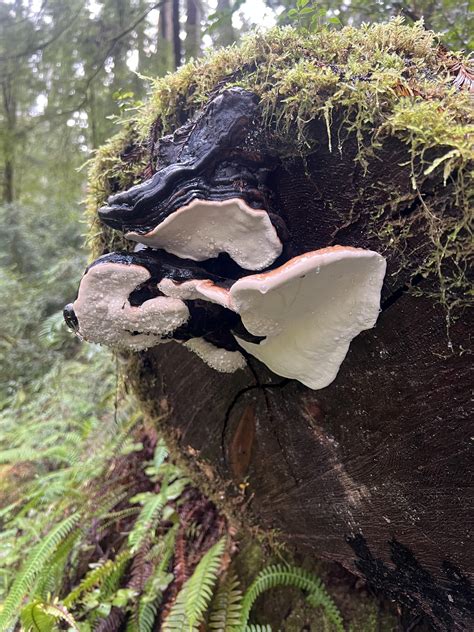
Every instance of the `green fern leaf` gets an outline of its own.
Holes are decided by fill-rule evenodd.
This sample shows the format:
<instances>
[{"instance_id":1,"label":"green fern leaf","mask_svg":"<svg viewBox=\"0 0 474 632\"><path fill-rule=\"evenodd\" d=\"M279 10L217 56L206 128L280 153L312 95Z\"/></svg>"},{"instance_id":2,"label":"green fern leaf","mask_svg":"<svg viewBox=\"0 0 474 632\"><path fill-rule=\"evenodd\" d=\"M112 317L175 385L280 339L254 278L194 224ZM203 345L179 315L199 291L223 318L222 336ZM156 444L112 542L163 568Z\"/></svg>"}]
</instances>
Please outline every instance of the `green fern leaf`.
<instances>
[{"instance_id":1,"label":"green fern leaf","mask_svg":"<svg viewBox=\"0 0 474 632\"><path fill-rule=\"evenodd\" d=\"M237 576L231 570L220 586L216 594L210 616L209 629L214 631L223 632L237 632L241 618L241 608L242 594Z\"/></svg>"},{"instance_id":2,"label":"green fern leaf","mask_svg":"<svg viewBox=\"0 0 474 632\"><path fill-rule=\"evenodd\" d=\"M50 632L55 629L56 622L63 621L68 624L69 628L79 632L78 626L75 620L69 611L63 605L58 602L49 603L39 600L35 600L22 609L20 617L25 632Z\"/></svg>"},{"instance_id":3,"label":"green fern leaf","mask_svg":"<svg viewBox=\"0 0 474 632\"><path fill-rule=\"evenodd\" d=\"M20 617L22 628L25 632L52 632L55 628L57 621L53 616L44 611L42 602L35 600L22 609Z\"/></svg>"},{"instance_id":4,"label":"green fern leaf","mask_svg":"<svg viewBox=\"0 0 474 632\"><path fill-rule=\"evenodd\" d=\"M254 625L250 624L252 625L247 625L245 629L245 632L272 632L272 629L270 625Z\"/></svg>"},{"instance_id":5,"label":"green fern leaf","mask_svg":"<svg viewBox=\"0 0 474 632\"><path fill-rule=\"evenodd\" d=\"M225 547L225 538L223 538L210 548L200 561L191 577L187 582L187 598L185 604L185 610L189 623L190 631L201 621L212 598L214 586L217 580L218 573Z\"/></svg>"},{"instance_id":6,"label":"green fern leaf","mask_svg":"<svg viewBox=\"0 0 474 632\"><path fill-rule=\"evenodd\" d=\"M217 580L218 572L225 546L225 537L210 548L197 565L191 577L185 583L177 597L172 609L163 625L163 632L183 632L187 630L194 632L203 619L213 594L213 589Z\"/></svg>"},{"instance_id":7,"label":"green fern leaf","mask_svg":"<svg viewBox=\"0 0 474 632\"><path fill-rule=\"evenodd\" d=\"M23 599L32 588L37 577L61 542L65 539L74 528L78 522L80 517L77 513L70 516L58 524L33 548L24 565L18 574L3 605L2 611L0 613L0 630L7 629L13 621L17 618Z\"/></svg>"},{"instance_id":8,"label":"green fern leaf","mask_svg":"<svg viewBox=\"0 0 474 632\"><path fill-rule=\"evenodd\" d=\"M168 449L164 441L161 439L158 443L155 449L153 460L153 466L157 471L169 455Z\"/></svg>"},{"instance_id":9,"label":"green fern leaf","mask_svg":"<svg viewBox=\"0 0 474 632\"><path fill-rule=\"evenodd\" d=\"M122 567L122 563L126 563L128 561L130 554L127 550L118 554L114 560L108 560L99 566L89 571L76 588L69 593L63 601L64 605L68 608L75 604L81 597L93 589L103 585L106 580L113 574L115 573L117 569Z\"/></svg>"},{"instance_id":10,"label":"green fern leaf","mask_svg":"<svg viewBox=\"0 0 474 632\"><path fill-rule=\"evenodd\" d=\"M109 598L119 589L121 581L127 567L129 561L130 553L129 551L124 551L121 555L117 556L110 573L102 580L100 591L99 600L105 601Z\"/></svg>"},{"instance_id":11,"label":"green fern leaf","mask_svg":"<svg viewBox=\"0 0 474 632\"><path fill-rule=\"evenodd\" d=\"M35 591L35 597L42 600L46 600L48 595L59 591L64 574L65 568L70 554L81 532L78 528L70 533L58 547L53 556L39 574L36 584Z\"/></svg>"},{"instance_id":12,"label":"green fern leaf","mask_svg":"<svg viewBox=\"0 0 474 632\"><path fill-rule=\"evenodd\" d=\"M275 565L262 570L246 592L242 601L242 616L241 623L242 629L246 628L251 609L257 598L265 591L280 586L292 586L307 592L307 599L310 605L322 607L326 616L338 632L344 632L342 618L335 604L324 588L320 579L303 569L287 565Z\"/></svg>"},{"instance_id":13,"label":"green fern leaf","mask_svg":"<svg viewBox=\"0 0 474 632\"><path fill-rule=\"evenodd\" d=\"M166 503L166 499L162 493L155 495L153 495L145 502L135 523L133 528L128 537L128 541L132 554L136 553L140 548L144 541L149 535L154 525L157 521Z\"/></svg>"},{"instance_id":14,"label":"green fern leaf","mask_svg":"<svg viewBox=\"0 0 474 632\"><path fill-rule=\"evenodd\" d=\"M151 632L154 628L155 621L159 606L160 600L157 600L156 602L141 604L139 605L138 618L137 616L138 627L138 632Z\"/></svg>"}]
</instances>

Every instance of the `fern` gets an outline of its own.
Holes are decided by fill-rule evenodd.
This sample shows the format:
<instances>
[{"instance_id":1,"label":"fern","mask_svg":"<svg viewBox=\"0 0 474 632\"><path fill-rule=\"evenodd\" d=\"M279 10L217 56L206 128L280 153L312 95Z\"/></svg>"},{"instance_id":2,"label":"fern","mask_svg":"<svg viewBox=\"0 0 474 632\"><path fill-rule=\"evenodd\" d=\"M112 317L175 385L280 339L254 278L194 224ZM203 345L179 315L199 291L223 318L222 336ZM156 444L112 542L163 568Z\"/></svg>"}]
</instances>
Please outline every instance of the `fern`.
<instances>
[{"instance_id":1,"label":"fern","mask_svg":"<svg viewBox=\"0 0 474 632\"><path fill-rule=\"evenodd\" d=\"M113 595L117 591L128 564L130 555L130 551L124 551L123 553L118 555L115 560L110 572L103 578L100 589L99 600L105 601Z\"/></svg>"},{"instance_id":2,"label":"fern","mask_svg":"<svg viewBox=\"0 0 474 632\"><path fill-rule=\"evenodd\" d=\"M9 627L13 620L17 618L21 603L24 598L32 588L37 577L40 572L59 545L69 534L77 524L79 520L79 514L75 513L58 524L33 548L24 565L14 581L0 613L0 631Z\"/></svg>"},{"instance_id":3,"label":"fern","mask_svg":"<svg viewBox=\"0 0 474 632\"><path fill-rule=\"evenodd\" d=\"M72 550L81 532L78 528L69 534L58 547L52 557L39 574L36 584L35 595L39 599L46 600L48 594L56 592L60 587L67 561Z\"/></svg>"},{"instance_id":4,"label":"fern","mask_svg":"<svg viewBox=\"0 0 474 632\"><path fill-rule=\"evenodd\" d=\"M225 538L222 538L207 551L196 567L191 578L187 580L177 597L175 603L163 625L163 632L180 632L187 629L191 632L198 629L198 625L203 621L204 615L212 598L214 586L217 580L218 572L225 546Z\"/></svg>"},{"instance_id":5,"label":"fern","mask_svg":"<svg viewBox=\"0 0 474 632\"><path fill-rule=\"evenodd\" d=\"M152 532L153 528L167 503L179 497L190 480L180 476L177 472L175 466L169 471L169 476L165 475L162 481L160 490L158 494L147 493L139 494L130 500L133 502L142 502L143 506L132 530L129 535L128 541L132 553L136 553L140 548L145 540ZM169 483L170 477L176 478L173 482Z\"/></svg>"},{"instance_id":6,"label":"fern","mask_svg":"<svg viewBox=\"0 0 474 632\"><path fill-rule=\"evenodd\" d=\"M123 564L128 561L130 553L127 551L118 554L114 560L108 560L101 565L89 571L76 588L68 594L63 601L64 605L68 608L72 606L84 595L94 589L104 584L109 577L116 573L117 569L121 569Z\"/></svg>"},{"instance_id":7,"label":"fern","mask_svg":"<svg viewBox=\"0 0 474 632\"><path fill-rule=\"evenodd\" d=\"M153 460L153 469L158 470L168 457L169 453L168 449L163 439L160 439L155 449Z\"/></svg>"},{"instance_id":8,"label":"fern","mask_svg":"<svg viewBox=\"0 0 474 632\"><path fill-rule=\"evenodd\" d=\"M301 568L283 565L275 565L262 570L246 592L242 601L241 625L242 629L246 628L251 610L257 598L265 591L278 586L290 586L298 588L307 592L307 601L313 606L321 606L324 610L326 616L338 632L344 632L342 620L340 613L333 601L324 588L320 579Z\"/></svg>"},{"instance_id":9,"label":"fern","mask_svg":"<svg viewBox=\"0 0 474 632\"><path fill-rule=\"evenodd\" d=\"M157 494L151 494L149 498L145 500L143 506L131 532L128 537L128 542L132 553L136 553L140 548L144 541L149 535L154 525L157 521L166 503L166 497L161 493Z\"/></svg>"},{"instance_id":10,"label":"fern","mask_svg":"<svg viewBox=\"0 0 474 632\"><path fill-rule=\"evenodd\" d=\"M221 632L236 632L239 626L241 618L241 607L242 595L239 582L235 574L232 570L228 574L225 580L220 586L215 596L213 605L210 616L209 629Z\"/></svg>"},{"instance_id":11,"label":"fern","mask_svg":"<svg viewBox=\"0 0 474 632\"><path fill-rule=\"evenodd\" d=\"M247 625L245 629L245 632L272 632L272 629L270 625L254 625L250 624L252 625Z\"/></svg>"},{"instance_id":12,"label":"fern","mask_svg":"<svg viewBox=\"0 0 474 632\"><path fill-rule=\"evenodd\" d=\"M20 617L23 629L27 632L52 632L55 628L55 624L60 621L67 623L70 629L79 632L79 628L77 623L69 611L64 606L57 602L49 603L38 600L35 600L22 609Z\"/></svg>"},{"instance_id":13,"label":"fern","mask_svg":"<svg viewBox=\"0 0 474 632\"><path fill-rule=\"evenodd\" d=\"M141 603L139 606L137 620L137 632L152 632L154 625L159 606L159 600L156 600L156 602L146 603Z\"/></svg>"}]
</instances>

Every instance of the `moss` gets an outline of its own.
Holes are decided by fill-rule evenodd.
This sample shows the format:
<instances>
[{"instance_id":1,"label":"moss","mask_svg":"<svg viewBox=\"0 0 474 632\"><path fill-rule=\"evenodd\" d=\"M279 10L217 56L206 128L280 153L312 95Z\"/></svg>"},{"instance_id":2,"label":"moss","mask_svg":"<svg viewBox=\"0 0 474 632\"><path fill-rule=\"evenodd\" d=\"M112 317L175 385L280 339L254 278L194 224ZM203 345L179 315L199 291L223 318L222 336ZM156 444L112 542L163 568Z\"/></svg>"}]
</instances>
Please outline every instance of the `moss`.
<instances>
[{"instance_id":1,"label":"moss","mask_svg":"<svg viewBox=\"0 0 474 632\"><path fill-rule=\"evenodd\" d=\"M325 122L329 148L342 154L348 137L356 138L358 149L356 160L366 172L390 139L397 139L406 145L406 169L410 172L412 191L408 194L387 190L387 205L371 208L373 231L384 239L388 248L406 251L406 242L415 232L426 237L424 246L417 249L424 255L413 276L438 276L438 287L431 292L450 310L453 305L464 305L469 294L465 269L472 256L472 216L469 205L472 189L472 102L467 93L461 93L453 87L449 69L463 56L449 56L439 47L435 36L420 23L408 28L400 18L386 24L364 25L360 28L322 29L315 33L301 33L292 28L279 28L249 36L239 45L219 50L185 66L177 72L153 81L149 100L119 134L99 150L91 170L88 208L91 227L89 242L93 256L117 248L125 249L130 246L97 223L96 210L111 191L126 188L142 178L148 164L153 163L148 139L153 128L153 138L169 133L195 113L215 90L238 84L260 95L265 124L277 140L277 148L282 157L307 155L315 150L320 139L312 137L312 123L319 118ZM401 220L399 211L417 200L421 203L417 212ZM425 182L431 183L426 189L437 187L435 196L425 196L422 187Z\"/></svg>"}]
</instances>

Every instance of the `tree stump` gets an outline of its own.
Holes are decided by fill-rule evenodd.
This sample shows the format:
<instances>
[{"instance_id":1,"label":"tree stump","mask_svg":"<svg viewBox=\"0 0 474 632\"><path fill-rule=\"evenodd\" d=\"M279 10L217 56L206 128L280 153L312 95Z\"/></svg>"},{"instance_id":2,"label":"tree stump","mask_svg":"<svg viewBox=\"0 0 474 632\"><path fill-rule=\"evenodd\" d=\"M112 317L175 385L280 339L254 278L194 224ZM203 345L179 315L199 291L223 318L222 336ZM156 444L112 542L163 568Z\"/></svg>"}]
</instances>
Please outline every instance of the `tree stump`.
<instances>
[{"instance_id":1,"label":"tree stump","mask_svg":"<svg viewBox=\"0 0 474 632\"><path fill-rule=\"evenodd\" d=\"M246 368L229 374L215 372L185 347L174 342L137 353L130 362L129 375L148 415L166 417L159 422L184 455L208 473L212 489L243 500L243 516L267 530L276 530L301 552L338 562L395 601L428 616L437 630L467 630L473 615L471 522L473 514L472 481L469 476L473 440L469 343L474 327L465 299L470 217L466 212L466 180L459 180L467 165L459 134L467 96L445 87L449 65L428 34L393 24L363 32L352 29L329 33L331 47L320 38L279 31L255 37L245 49L218 54L198 67L207 81L184 71L158 85L155 97L156 108L150 135L140 136L133 125L117 144L99 154L94 172L91 206L93 217L108 195L150 178L167 164L177 164L195 125L196 93L204 103L238 80L260 98L258 151L272 155L272 167L265 184L288 231L283 258L340 244L381 252L388 262L377 326L361 333L352 342L335 380L327 387L313 391L297 381L279 376L248 354ZM292 97L306 99L304 79L294 73L302 59L306 65L306 80L318 103L313 116L304 121L304 153L288 147L292 134L297 138L300 122L288 104ZM371 59L360 76L346 68L353 47L362 61L370 48L398 58L397 73L380 88L381 74L388 59ZM110 252L124 246L108 229L101 231L96 253ZM348 95L351 89L375 104L356 109L336 91ZM272 77L278 84L277 104L269 115L266 106ZM307 65L330 79L317 92ZM159 141L167 126L183 126L173 138ZM451 126L433 140L430 130L449 121ZM111 155L124 169L110 176ZM171 123L163 117L172 105L176 108ZM269 82L261 86L262 67L265 63ZM379 50L374 42L385 32L386 42ZM357 118L370 110L369 125ZM279 127L282 115L287 117L286 132ZM324 106L333 97L329 118Z\"/></svg>"}]
</instances>

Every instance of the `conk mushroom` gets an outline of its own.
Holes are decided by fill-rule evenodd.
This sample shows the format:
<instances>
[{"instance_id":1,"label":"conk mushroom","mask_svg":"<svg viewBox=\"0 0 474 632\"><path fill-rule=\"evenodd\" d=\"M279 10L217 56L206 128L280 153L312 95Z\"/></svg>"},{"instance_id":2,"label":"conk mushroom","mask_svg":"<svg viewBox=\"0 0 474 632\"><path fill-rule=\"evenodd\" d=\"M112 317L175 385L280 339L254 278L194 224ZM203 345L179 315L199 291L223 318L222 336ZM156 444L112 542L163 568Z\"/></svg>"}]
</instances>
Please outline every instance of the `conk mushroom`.
<instances>
[{"instance_id":1,"label":"conk mushroom","mask_svg":"<svg viewBox=\"0 0 474 632\"><path fill-rule=\"evenodd\" d=\"M252 93L236 87L224 91L212 100L192 124L188 124L176 131L174 135L160 140L158 152L158 170L150 179L110 198L107 205L98 210L102 222L124 232L126 237L137 242L195 261L204 261L225 252L242 268L253 271L266 269L281 255L287 231L284 222L273 210L272 192L267 185L268 174L275 168L276 162L268 153L262 154L251 143L257 128L255 120L258 109L258 98Z\"/></svg>"},{"instance_id":2,"label":"conk mushroom","mask_svg":"<svg viewBox=\"0 0 474 632\"><path fill-rule=\"evenodd\" d=\"M229 200L215 201L195 199L187 205L179 209L170 215L151 231L143 235L136 232L128 232L125 236L130 239L154 248L163 249L172 254L197 261L203 261L216 257L222 253L226 253L241 267L248 270L261 270L272 264L282 252L282 244L266 210L253 209L242 199L234 198Z\"/></svg>"},{"instance_id":3,"label":"conk mushroom","mask_svg":"<svg viewBox=\"0 0 474 632\"><path fill-rule=\"evenodd\" d=\"M160 285L163 292L170 297L202 297L219 303L224 307L239 314L244 331L261 339L257 343L240 337L236 331L232 332L240 347L260 360L278 375L295 379L313 389L322 389L333 381L348 350L351 340L361 332L374 326L380 310L380 295L386 268L385 259L376 252L350 247L334 246L295 257L285 264L269 272L246 276L233 283L229 290L215 288L209 281L189 281L179 285L169 281Z\"/></svg>"},{"instance_id":4,"label":"conk mushroom","mask_svg":"<svg viewBox=\"0 0 474 632\"><path fill-rule=\"evenodd\" d=\"M66 321L82 338L121 349L142 350L173 340L182 344L219 372L233 372L246 366L246 358L253 355L278 375L297 380L311 389L322 389L334 380L352 339L364 330L374 326L380 309L380 297L386 266L384 258L376 252L347 246L335 246L304 253L291 252L294 245L282 215L275 209L277 196L271 188L279 162L272 155L260 121L257 95L240 88L230 88L215 96L192 121L157 142L152 153L156 161L156 173L148 180L108 199L108 205L98 210L102 221L137 243L134 253L112 253L99 258L84 274L75 303L64 308Z\"/></svg>"},{"instance_id":5,"label":"conk mushroom","mask_svg":"<svg viewBox=\"0 0 474 632\"><path fill-rule=\"evenodd\" d=\"M74 305L67 308L67 317L81 336L91 341L134 350L144 349L170 340L185 341L185 345L214 369L225 372L232 372L245 366L242 350L260 360L278 375L295 379L313 389L322 389L333 381L354 337L375 325L380 307L380 295L386 266L384 258L374 251L349 247L335 246L301 255L268 272L245 276L236 280L190 278L192 274L207 275L207 271L196 267L189 269L180 261L180 267L172 268L169 255L159 251L150 259L150 254L107 255L87 270ZM132 305L132 296L141 297L141 303ZM160 256L167 257L166 263L160 264Z\"/></svg>"}]
</instances>

